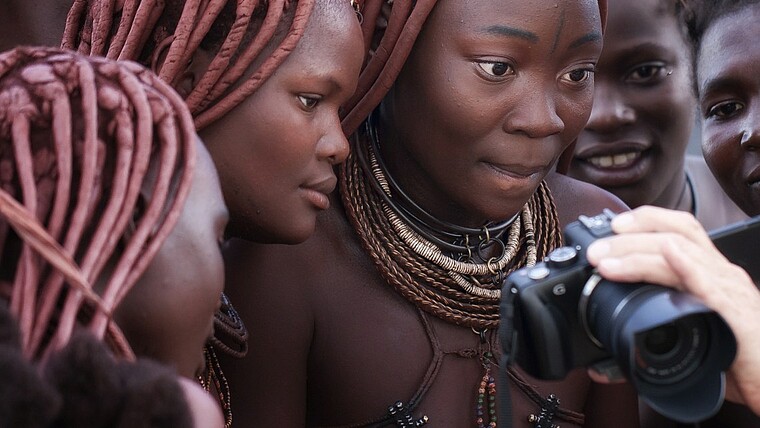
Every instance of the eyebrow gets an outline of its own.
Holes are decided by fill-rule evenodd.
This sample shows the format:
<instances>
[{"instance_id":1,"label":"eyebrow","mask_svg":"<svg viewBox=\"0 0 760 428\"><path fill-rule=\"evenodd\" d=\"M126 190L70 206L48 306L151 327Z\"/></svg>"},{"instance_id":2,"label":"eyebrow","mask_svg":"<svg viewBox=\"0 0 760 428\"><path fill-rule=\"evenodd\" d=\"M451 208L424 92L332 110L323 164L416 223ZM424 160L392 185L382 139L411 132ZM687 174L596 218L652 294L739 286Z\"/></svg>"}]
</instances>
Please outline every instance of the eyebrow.
<instances>
[{"instance_id":1,"label":"eyebrow","mask_svg":"<svg viewBox=\"0 0 760 428\"><path fill-rule=\"evenodd\" d=\"M569 45L569 49L574 49L579 47L587 43L601 40L602 38L601 34L597 32L592 32L580 37L574 41Z\"/></svg>"},{"instance_id":2,"label":"eyebrow","mask_svg":"<svg viewBox=\"0 0 760 428\"><path fill-rule=\"evenodd\" d=\"M529 41L529 42L534 43L538 42L539 38L535 33L520 29L501 25L493 25L482 30L483 33L492 34L509 37L514 37ZM602 35L598 32L592 32L578 38L569 45L569 49L575 49L587 43L602 40Z\"/></svg>"},{"instance_id":3,"label":"eyebrow","mask_svg":"<svg viewBox=\"0 0 760 428\"><path fill-rule=\"evenodd\" d=\"M725 90L736 85L735 79L728 77L723 76L719 76L714 78L708 79L705 84L703 89L698 88L698 94L700 101L705 97L710 94L717 91Z\"/></svg>"},{"instance_id":4,"label":"eyebrow","mask_svg":"<svg viewBox=\"0 0 760 428\"><path fill-rule=\"evenodd\" d=\"M528 31L506 26L500 25L493 25L486 28L482 30L483 33L510 37L514 37L529 41L529 42L534 43L538 42L539 38L536 34Z\"/></svg>"},{"instance_id":5,"label":"eyebrow","mask_svg":"<svg viewBox=\"0 0 760 428\"><path fill-rule=\"evenodd\" d=\"M665 56L668 50L666 46L656 42L643 42L641 43L626 47L620 50L618 56L621 57L633 57L640 53L642 53L648 56L651 55L660 55Z\"/></svg>"}]
</instances>

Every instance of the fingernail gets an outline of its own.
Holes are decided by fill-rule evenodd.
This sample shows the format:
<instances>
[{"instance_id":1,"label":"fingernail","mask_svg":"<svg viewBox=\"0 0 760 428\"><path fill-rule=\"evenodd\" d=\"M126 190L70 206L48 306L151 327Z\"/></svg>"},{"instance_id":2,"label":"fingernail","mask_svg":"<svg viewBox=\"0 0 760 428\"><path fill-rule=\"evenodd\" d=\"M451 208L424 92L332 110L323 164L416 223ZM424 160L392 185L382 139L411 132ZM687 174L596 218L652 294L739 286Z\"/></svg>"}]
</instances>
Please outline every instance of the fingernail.
<instances>
[{"instance_id":1,"label":"fingernail","mask_svg":"<svg viewBox=\"0 0 760 428\"><path fill-rule=\"evenodd\" d=\"M587 258L597 260L601 258L610 252L610 245L603 240L601 241L595 241L588 247L587 252Z\"/></svg>"},{"instance_id":2,"label":"fingernail","mask_svg":"<svg viewBox=\"0 0 760 428\"><path fill-rule=\"evenodd\" d=\"M602 269L608 272L613 271L617 271L622 267L622 263L620 259L616 258L608 258L600 262L598 267L600 270Z\"/></svg>"},{"instance_id":3,"label":"fingernail","mask_svg":"<svg viewBox=\"0 0 760 428\"><path fill-rule=\"evenodd\" d=\"M613 231L620 227L624 227L634 222L633 215L627 212L619 214L612 219L611 224Z\"/></svg>"}]
</instances>

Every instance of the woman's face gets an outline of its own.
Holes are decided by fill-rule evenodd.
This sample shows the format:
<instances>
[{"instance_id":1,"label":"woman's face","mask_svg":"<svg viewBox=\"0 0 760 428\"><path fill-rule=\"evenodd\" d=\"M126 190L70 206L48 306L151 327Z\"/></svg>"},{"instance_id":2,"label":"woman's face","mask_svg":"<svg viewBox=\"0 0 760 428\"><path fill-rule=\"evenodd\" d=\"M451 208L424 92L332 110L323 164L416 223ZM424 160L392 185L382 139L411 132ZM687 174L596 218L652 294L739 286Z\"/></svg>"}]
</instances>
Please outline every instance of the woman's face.
<instances>
[{"instance_id":1,"label":"woman's face","mask_svg":"<svg viewBox=\"0 0 760 428\"><path fill-rule=\"evenodd\" d=\"M760 18L760 5L754 5L723 17L713 23L704 35L698 54L697 77L699 104L702 120L703 153L710 168L724 190L739 207L752 216L760 214L760 74L757 69L760 59L760 47L756 42L760 36L760 27L756 24Z\"/></svg>"},{"instance_id":2,"label":"woman's face","mask_svg":"<svg viewBox=\"0 0 760 428\"><path fill-rule=\"evenodd\" d=\"M207 340L213 333L214 314L218 308L224 285L224 268L220 247L228 217L213 162L203 145L198 141L197 164L188 196L176 225L145 272L116 310L115 319L137 355L150 357L174 366L183 377L194 377L204 363L203 348Z\"/></svg>"},{"instance_id":3,"label":"woman's face","mask_svg":"<svg viewBox=\"0 0 760 428\"><path fill-rule=\"evenodd\" d=\"M569 174L575 178L595 184L615 194L632 207L671 200L681 192L682 180L674 180L677 174L683 174L683 160L694 121L695 103L691 88L689 48L680 30L673 6L659 0L611 0L609 4L608 23L604 39L604 48L598 64L593 109L586 127L579 136Z\"/></svg>"},{"instance_id":4,"label":"woman's face","mask_svg":"<svg viewBox=\"0 0 760 428\"><path fill-rule=\"evenodd\" d=\"M348 1L317 3L304 34L294 50L260 88L240 105L201 133L218 169L225 198L231 213L229 234L260 242L300 243L313 234L317 214L329 207L328 194L334 190L337 180L332 167L346 159L348 152L348 143L341 129L339 109L355 91L363 58L363 43L358 20Z\"/></svg>"},{"instance_id":5,"label":"woman's face","mask_svg":"<svg viewBox=\"0 0 760 428\"><path fill-rule=\"evenodd\" d=\"M594 83L593 71L601 49L601 23L596 0L564 0L550 4L521 0L491 1L439 1L426 23L406 64L384 104L383 122L391 122L391 128L380 130L382 151L391 171L416 201L438 217L464 225L482 225L484 221L506 219L520 210L555 163L562 152L577 136L590 114Z\"/></svg>"}]
</instances>

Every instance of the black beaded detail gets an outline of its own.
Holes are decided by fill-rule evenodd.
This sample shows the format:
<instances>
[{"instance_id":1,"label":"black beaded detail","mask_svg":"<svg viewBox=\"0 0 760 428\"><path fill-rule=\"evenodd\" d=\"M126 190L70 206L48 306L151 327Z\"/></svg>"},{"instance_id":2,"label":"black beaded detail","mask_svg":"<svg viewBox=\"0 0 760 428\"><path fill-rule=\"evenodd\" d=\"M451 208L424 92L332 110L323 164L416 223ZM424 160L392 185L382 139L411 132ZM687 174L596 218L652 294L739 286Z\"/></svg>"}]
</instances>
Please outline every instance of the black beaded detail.
<instances>
[{"instance_id":1,"label":"black beaded detail","mask_svg":"<svg viewBox=\"0 0 760 428\"><path fill-rule=\"evenodd\" d=\"M424 426L429 422L429 418L425 415L415 420L410 408L401 401L397 401L394 405L389 406L388 413L391 416L391 420L400 428L411 428Z\"/></svg>"},{"instance_id":2,"label":"black beaded detail","mask_svg":"<svg viewBox=\"0 0 760 428\"><path fill-rule=\"evenodd\" d=\"M561 428L557 425L553 424L553 421L555 414L559 408L560 401L554 394L550 394L545 401L538 416L531 414L528 418L528 422L532 423L535 428Z\"/></svg>"}]
</instances>

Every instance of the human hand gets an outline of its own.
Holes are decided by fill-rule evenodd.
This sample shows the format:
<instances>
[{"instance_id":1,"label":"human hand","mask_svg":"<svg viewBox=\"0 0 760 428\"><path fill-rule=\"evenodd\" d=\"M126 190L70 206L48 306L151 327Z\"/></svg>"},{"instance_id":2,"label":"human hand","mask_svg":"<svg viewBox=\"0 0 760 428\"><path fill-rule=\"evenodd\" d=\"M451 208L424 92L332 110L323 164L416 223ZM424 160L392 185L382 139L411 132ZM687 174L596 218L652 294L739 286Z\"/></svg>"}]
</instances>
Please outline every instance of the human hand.
<instances>
[{"instance_id":1,"label":"human hand","mask_svg":"<svg viewBox=\"0 0 760 428\"><path fill-rule=\"evenodd\" d=\"M727 260L714 246L705 230L691 214L654 207L641 207L635 210L621 214L612 220L611 226L616 235L596 241L587 249L587 258L603 277L609 280L621 282L644 282L667 286L691 293L724 318L735 334L738 346L736 358L728 374L727 399L747 404L756 413L760 414L760 346L754 344L754 338L760 336L760 292L745 271Z\"/></svg>"}]
</instances>

